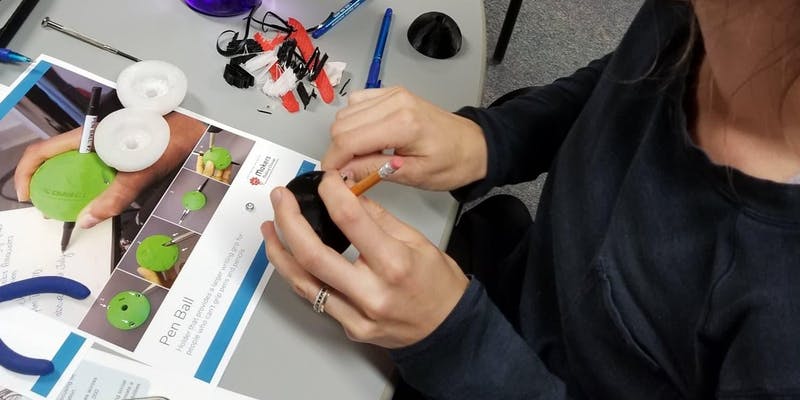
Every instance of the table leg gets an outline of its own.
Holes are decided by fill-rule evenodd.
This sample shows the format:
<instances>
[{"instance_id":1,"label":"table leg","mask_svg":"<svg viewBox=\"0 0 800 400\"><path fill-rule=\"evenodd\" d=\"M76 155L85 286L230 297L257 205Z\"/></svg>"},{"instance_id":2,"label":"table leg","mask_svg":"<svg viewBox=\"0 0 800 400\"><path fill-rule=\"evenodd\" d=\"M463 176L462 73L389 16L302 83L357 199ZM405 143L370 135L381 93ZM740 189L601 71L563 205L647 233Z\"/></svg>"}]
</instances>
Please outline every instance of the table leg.
<instances>
[{"instance_id":1,"label":"table leg","mask_svg":"<svg viewBox=\"0 0 800 400\"><path fill-rule=\"evenodd\" d=\"M511 0L501 30L495 50L492 57L492 61L497 64L501 63L504 57L508 45L522 4L522 0Z\"/></svg>"}]
</instances>

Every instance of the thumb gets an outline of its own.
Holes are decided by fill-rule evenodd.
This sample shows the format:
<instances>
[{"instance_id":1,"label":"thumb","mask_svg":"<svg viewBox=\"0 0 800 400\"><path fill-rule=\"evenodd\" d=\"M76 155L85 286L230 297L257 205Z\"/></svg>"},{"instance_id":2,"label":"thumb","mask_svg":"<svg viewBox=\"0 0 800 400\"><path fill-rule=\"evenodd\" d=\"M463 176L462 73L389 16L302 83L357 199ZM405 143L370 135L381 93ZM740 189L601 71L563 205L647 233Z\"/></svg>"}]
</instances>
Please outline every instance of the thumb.
<instances>
[{"instance_id":1,"label":"thumb","mask_svg":"<svg viewBox=\"0 0 800 400\"><path fill-rule=\"evenodd\" d=\"M133 190L118 180L114 180L110 186L99 196L93 200L80 212L76 222L77 226L83 229L88 229L111 217L118 215L128 207L134 200L138 190Z\"/></svg>"}]
</instances>

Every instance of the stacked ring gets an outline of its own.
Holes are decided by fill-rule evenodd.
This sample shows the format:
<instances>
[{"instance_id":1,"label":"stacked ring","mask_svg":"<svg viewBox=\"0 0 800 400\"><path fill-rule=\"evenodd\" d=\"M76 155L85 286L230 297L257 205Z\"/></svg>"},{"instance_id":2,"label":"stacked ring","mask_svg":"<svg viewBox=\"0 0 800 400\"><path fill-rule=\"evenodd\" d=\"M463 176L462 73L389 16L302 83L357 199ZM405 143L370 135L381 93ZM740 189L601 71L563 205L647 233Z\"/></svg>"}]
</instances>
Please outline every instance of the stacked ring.
<instances>
[{"instance_id":1,"label":"stacked ring","mask_svg":"<svg viewBox=\"0 0 800 400\"><path fill-rule=\"evenodd\" d=\"M323 286L319 291L316 296L315 300L313 304L313 310L318 313L324 313L325 305L328 298L330 294L327 287Z\"/></svg>"}]
</instances>

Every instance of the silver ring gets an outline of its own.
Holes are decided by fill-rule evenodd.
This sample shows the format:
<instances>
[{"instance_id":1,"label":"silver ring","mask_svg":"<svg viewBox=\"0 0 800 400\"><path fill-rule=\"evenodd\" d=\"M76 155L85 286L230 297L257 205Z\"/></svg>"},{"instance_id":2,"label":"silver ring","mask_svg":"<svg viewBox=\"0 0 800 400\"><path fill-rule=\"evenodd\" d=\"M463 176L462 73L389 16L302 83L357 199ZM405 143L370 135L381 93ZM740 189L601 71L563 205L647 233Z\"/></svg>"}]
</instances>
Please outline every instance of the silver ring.
<instances>
[{"instance_id":1,"label":"silver ring","mask_svg":"<svg viewBox=\"0 0 800 400\"><path fill-rule=\"evenodd\" d=\"M320 314L325 312L325 305L328 298L330 294L327 287L324 286L320 288L317 294L314 302L312 307L315 312Z\"/></svg>"}]
</instances>

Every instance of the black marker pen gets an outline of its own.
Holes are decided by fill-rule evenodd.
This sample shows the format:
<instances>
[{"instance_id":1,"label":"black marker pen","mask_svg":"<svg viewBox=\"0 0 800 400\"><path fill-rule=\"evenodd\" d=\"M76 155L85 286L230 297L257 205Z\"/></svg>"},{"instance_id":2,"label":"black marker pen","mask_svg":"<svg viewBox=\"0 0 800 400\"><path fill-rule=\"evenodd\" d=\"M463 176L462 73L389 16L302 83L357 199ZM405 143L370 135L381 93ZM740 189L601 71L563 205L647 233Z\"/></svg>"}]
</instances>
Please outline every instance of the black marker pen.
<instances>
[{"instance_id":1,"label":"black marker pen","mask_svg":"<svg viewBox=\"0 0 800 400\"><path fill-rule=\"evenodd\" d=\"M93 151L94 147L93 142L95 129L96 129L98 117L97 116L97 110L99 106L100 99L102 88L100 87L93 87L88 108L86 114L79 149L78 149L80 153L88 153Z\"/></svg>"},{"instance_id":2,"label":"black marker pen","mask_svg":"<svg viewBox=\"0 0 800 400\"><path fill-rule=\"evenodd\" d=\"M102 87L92 87L91 95L85 118L78 152L83 154L92 152L94 149L93 140L98 118L97 114L102 90ZM64 252L68 245L76 223L77 222L71 221L63 224L61 243L61 251Z\"/></svg>"}]
</instances>

